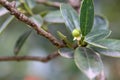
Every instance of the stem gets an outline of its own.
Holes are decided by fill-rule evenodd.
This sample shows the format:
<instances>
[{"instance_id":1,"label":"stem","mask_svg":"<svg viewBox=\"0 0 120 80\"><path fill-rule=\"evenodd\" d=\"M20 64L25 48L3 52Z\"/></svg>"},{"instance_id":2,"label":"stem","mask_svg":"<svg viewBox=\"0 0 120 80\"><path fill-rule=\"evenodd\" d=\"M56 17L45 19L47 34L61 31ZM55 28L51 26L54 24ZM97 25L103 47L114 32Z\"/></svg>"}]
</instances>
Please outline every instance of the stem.
<instances>
[{"instance_id":1,"label":"stem","mask_svg":"<svg viewBox=\"0 0 120 80\"><path fill-rule=\"evenodd\" d=\"M34 61L47 62L59 56L59 53L57 51L55 52L54 53L49 55L45 57L31 56L2 56L0 57L0 61Z\"/></svg>"},{"instance_id":2,"label":"stem","mask_svg":"<svg viewBox=\"0 0 120 80\"><path fill-rule=\"evenodd\" d=\"M32 10L30 9L29 8L27 4L26 4L24 0L19 0L22 4L27 12L32 16L33 14Z\"/></svg>"}]
</instances>

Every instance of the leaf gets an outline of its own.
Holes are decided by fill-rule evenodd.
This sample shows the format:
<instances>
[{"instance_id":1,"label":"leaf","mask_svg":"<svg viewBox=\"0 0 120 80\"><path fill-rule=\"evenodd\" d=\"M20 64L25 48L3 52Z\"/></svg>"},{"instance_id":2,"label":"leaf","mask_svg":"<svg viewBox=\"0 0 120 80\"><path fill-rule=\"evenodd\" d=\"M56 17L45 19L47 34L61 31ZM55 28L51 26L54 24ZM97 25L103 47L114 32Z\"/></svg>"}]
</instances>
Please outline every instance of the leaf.
<instances>
[{"instance_id":1,"label":"leaf","mask_svg":"<svg viewBox=\"0 0 120 80\"><path fill-rule=\"evenodd\" d=\"M103 49L95 47L92 46L93 49L101 54L108 56L115 57L120 57L120 40L112 39L105 39L97 41L94 43L99 44L103 46L107 47L107 49Z\"/></svg>"},{"instance_id":2,"label":"leaf","mask_svg":"<svg viewBox=\"0 0 120 80\"><path fill-rule=\"evenodd\" d=\"M74 49L68 48L60 48L58 52L59 52L60 55L66 58L73 58L74 56Z\"/></svg>"},{"instance_id":3,"label":"leaf","mask_svg":"<svg viewBox=\"0 0 120 80\"><path fill-rule=\"evenodd\" d=\"M108 48L104 46L96 43L87 41L87 44L88 42L90 46L98 47L99 48L106 49Z\"/></svg>"},{"instance_id":4,"label":"leaf","mask_svg":"<svg viewBox=\"0 0 120 80\"><path fill-rule=\"evenodd\" d=\"M30 30L26 32L21 35L16 42L14 49L14 54L17 55L18 55L18 54L26 40L29 36L31 34L32 30Z\"/></svg>"},{"instance_id":5,"label":"leaf","mask_svg":"<svg viewBox=\"0 0 120 80\"><path fill-rule=\"evenodd\" d=\"M92 49L99 53L103 55L111 57L120 58L120 51L113 50L107 49L103 49L95 47L91 47L94 48Z\"/></svg>"},{"instance_id":6,"label":"leaf","mask_svg":"<svg viewBox=\"0 0 120 80\"><path fill-rule=\"evenodd\" d=\"M97 41L95 43L99 44L108 48L109 49L114 50L118 51L116 50L120 51L120 40L114 39L105 39Z\"/></svg>"},{"instance_id":7,"label":"leaf","mask_svg":"<svg viewBox=\"0 0 120 80\"><path fill-rule=\"evenodd\" d=\"M86 36L86 41L91 42L97 41L98 40L107 38L111 33L111 32L108 27L108 21L102 17L98 15L95 15L94 24L92 31Z\"/></svg>"},{"instance_id":8,"label":"leaf","mask_svg":"<svg viewBox=\"0 0 120 80\"><path fill-rule=\"evenodd\" d=\"M107 19L99 15L95 15L94 19L94 23L91 33L92 31L101 30L109 30L108 23Z\"/></svg>"},{"instance_id":9,"label":"leaf","mask_svg":"<svg viewBox=\"0 0 120 80\"><path fill-rule=\"evenodd\" d=\"M80 13L80 24L81 28L80 26L82 34L84 36L86 36L91 30L93 25L94 17L94 9L93 0L83 0Z\"/></svg>"},{"instance_id":10,"label":"leaf","mask_svg":"<svg viewBox=\"0 0 120 80\"><path fill-rule=\"evenodd\" d=\"M39 15L34 15L30 18L34 21L32 22L35 22L40 28L43 24L43 20L41 16Z\"/></svg>"},{"instance_id":11,"label":"leaf","mask_svg":"<svg viewBox=\"0 0 120 80\"><path fill-rule=\"evenodd\" d=\"M91 80L95 78L103 69L103 63L102 63L100 55L96 53L91 49L83 47L79 47L75 50L74 59L76 64L79 69Z\"/></svg>"},{"instance_id":12,"label":"leaf","mask_svg":"<svg viewBox=\"0 0 120 80\"><path fill-rule=\"evenodd\" d=\"M1 9L0 7L0 16L2 16L8 13L9 11L6 9L2 7Z\"/></svg>"},{"instance_id":13,"label":"leaf","mask_svg":"<svg viewBox=\"0 0 120 80\"><path fill-rule=\"evenodd\" d=\"M53 11L49 13L44 17L44 19L46 22L55 23L64 23L65 22L61 14L60 15L60 11Z\"/></svg>"},{"instance_id":14,"label":"leaf","mask_svg":"<svg viewBox=\"0 0 120 80\"><path fill-rule=\"evenodd\" d=\"M62 15L65 21L66 26L70 29L71 33L73 30L73 29L78 28L76 29L80 29L80 22L79 24L80 20L79 22L79 17L77 13L70 5L66 4L61 4L60 9Z\"/></svg>"},{"instance_id":15,"label":"leaf","mask_svg":"<svg viewBox=\"0 0 120 80\"><path fill-rule=\"evenodd\" d=\"M36 5L36 4L35 0L25 0L26 4L28 5L30 9L33 9Z\"/></svg>"},{"instance_id":16,"label":"leaf","mask_svg":"<svg viewBox=\"0 0 120 80\"><path fill-rule=\"evenodd\" d=\"M86 41L92 42L103 39L107 38L111 33L111 31L109 30L95 30L97 31L93 31L89 33L86 37Z\"/></svg>"},{"instance_id":17,"label":"leaf","mask_svg":"<svg viewBox=\"0 0 120 80\"><path fill-rule=\"evenodd\" d=\"M7 18L5 22L1 25L0 30L0 34L6 29L9 24L14 18L14 16L11 16Z\"/></svg>"}]
</instances>

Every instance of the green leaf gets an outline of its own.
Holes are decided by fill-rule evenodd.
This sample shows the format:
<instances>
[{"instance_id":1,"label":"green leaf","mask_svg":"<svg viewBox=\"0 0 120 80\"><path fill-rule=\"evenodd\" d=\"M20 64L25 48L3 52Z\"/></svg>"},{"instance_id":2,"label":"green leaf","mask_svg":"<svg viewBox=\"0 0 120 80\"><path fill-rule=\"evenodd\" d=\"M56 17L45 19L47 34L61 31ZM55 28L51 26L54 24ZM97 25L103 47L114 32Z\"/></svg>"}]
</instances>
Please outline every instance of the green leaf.
<instances>
[{"instance_id":1,"label":"green leaf","mask_svg":"<svg viewBox=\"0 0 120 80\"><path fill-rule=\"evenodd\" d=\"M95 47L92 47L93 49L94 50L100 54L111 57L120 58L120 51L113 50L107 49L103 49Z\"/></svg>"},{"instance_id":2,"label":"green leaf","mask_svg":"<svg viewBox=\"0 0 120 80\"><path fill-rule=\"evenodd\" d=\"M44 19L46 22L55 23L64 23L65 22L60 12L61 11L53 11L49 13L44 17Z\"/></svg>"},{"instance_id":3,"label":"green leaf","mask_svg":"<svg viewBox=\"0 0 120 80\"><path fill-rule=\"evenodd\" d=\"M17 55L18 55L18 54L26 40L29 36L31 34L32 30L30 30L26 32L21 35L16 42L14 49L14 54Z\"/></svg>"},{"instance_id":4,"label":"green leaf","mask_svg":"<svg viewBox=\"0 0 120 80\"><path fill-rule=\"evenodd\" d=\"M80 22L79 24L80 20L79 22L79 17L77 13L70 5L66 4L61 4L60 9L62 15L65 21L66 26L70 29L71 33L73 30L73 29L78 28L76 29L80 29Z\"/></svg>"},{"instance_id":5,"label":"green leaf","mask_svg":"<svg viewBox=\"0 0 120 80\"><path fill-rule=\"evenodd\" d=\"M120 40L112 39L105 39L97 41L95 43L99 44L108 48L109 49L113 50L120 51Z\"/></svg>"},{"instance_id":6,"label":"green leaf","mask_svg":"<svg viewBox=\"0 0 120 80\"><path fill-rule=\"evenodd\" d=\"M111 33L111 32L108 27L108 24L107 19L106 21L103 17L96 15L94 21L94 26L91 32L87 35L85 39L86 41L87 42L91 44L92 43L96 44L94 42L99 40L107 38ZM100 45L101 44L98 44L96 45ZM102 46L103 45L101 45L101 46Z\"/></svg>"},{"instance_id":7,"label":"green leaf","mask_svg":"<svg viewBox=\"0 0 120 80\"><path fill-rule=\"evenodd\" d=\"M92 42L103 39L107 38L110 34L112 32L109 30L95 30L97 31L93 31L89 33L86 37L86 41Z\"/></svg>"},{"instance_id":8,"label":"green leaf","mask_svg":"<svg viewBox=\"0 0 120 80\"><path fill-rule=\"evenodd\" d=\"M30 9L33 9L36 5L36 4L35 0L25 0L26 4L28 5Z\"/></svg>"},{"instance_id":9,"label":"green leaf","mask_svg":"<svg viewBox=\"0 0 120 80\"><path fill-rule=\"evenodd\" d=\"M7 18L5 22L1 25L0 30L0 34L6 29L9 24L14 18L14 16L11 16Z\"/></svg>"},{"instance_id":10,"label":"green leaf","mask_svg":"<svg viewBox=\"0 0 120 80\"><path fill-rule=\"evenodd\" d=\"M92 46L93 49L101 54L108 56L115 57L120 57L120 40L112 39L105 39L97 41L95 43L99 44L108 48L104 49L103 49L95 47Z\"/></svg>"},{"instance_id":11,"label":"green leaf","mask_svg":"<svg viewBox=\"0 0 120 80\"><path fill-rule=\"evenodd\" d=\"M90 46L92 46L100 48L106 49L108 48L104 46L96 43L87 41L87 44L88 42Z\"/></svg>"},{"instance_id":12,"label":"green leaf","mask_svg":"<svg viewBox=\"0 0 120 80\"><path fill-rule=\"evenodd\" d=\"M107 19L99 15L95 15L94 19L94 23L91 33L92 31L103 30L109 30L108 22Z\"/></svg>"},{"instance_id":13,"label":"green leaf","mask_svg":"<svg viewBox=\"0 0 120 80\"><path fill-rule=\"evenodd\" d=\"M80 13L80 24L81 28L80 26L82 34L84 36L86 36L91 30L93 25L94 17L94 9L93 0L83 0Z\"/></svg>"},{"instance_id":14,"label":"green leaf","mask_svg":"<svg viewBox=\"0 0 120 80\"><path fill-rule=\"evenodd\" d=\"M100 55L96 53L91 49L83 47L79 47L75 50L74 59L76 64L79 69L91 80L95 78L103 69L103 63L102 63Z\"/></svg>"},{"instance_id":15,"label":"green leaf","mask_svg":"<svg viewBox=\"0 0 120 80\"><path fill-rule=\"evenodd\" d=\"M92 30L86 37L86 41L92 42L102 39L107 38L111 33L111 32L108 27L108 22L105 18L101 17L103 16L95 15L94 21L94 25Z\"/></svg>"},{"instance_id":16,"label":"green leaf","mask_svg":"<svg viewBox=\"0 0 120 80\"><path fill-rule=\"evenodd\" d=\"M65 47L67 48L60 48L58 52L59 52L60 55L66 58L73 58L74 56L74 49L69 48Z\"/></svg>"},{"instance_id":17,"label":"green leaf","mask_svg":"<svg viewBox=\"0 0 120 80\"><path fill-rule=\"evenodd\" d=\"M1 9L0 7L0 16L2 16L8 13L9 11L6 9L2 7Z\"/></svg>"},{"instance_id":18,"label":"green leaf","mask_svg":"<svg viewBox=\"0 0 120 80\"><path fill-rule=\"evenodd\" d=\"M43 20L41 16L39 15L33 15L31 18L40 28L43 24Z\"/></svg>"}]
</instances>

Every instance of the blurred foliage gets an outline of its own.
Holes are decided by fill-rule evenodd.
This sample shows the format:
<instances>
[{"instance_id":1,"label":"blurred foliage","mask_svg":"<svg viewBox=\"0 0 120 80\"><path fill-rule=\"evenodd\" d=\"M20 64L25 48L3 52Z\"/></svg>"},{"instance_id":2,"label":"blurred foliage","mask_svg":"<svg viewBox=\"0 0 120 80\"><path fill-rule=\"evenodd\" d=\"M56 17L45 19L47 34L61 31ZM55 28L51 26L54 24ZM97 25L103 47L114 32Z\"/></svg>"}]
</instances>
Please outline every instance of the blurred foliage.
<instances>
[{"instance_id":1,"label":"blurred foliage","mask_svg":"<svg viewBox=\"0 0 120 80\"><path fill-rule=\"evenodd\" d=\"M53 60L47 63L35 62L0 62L0 80L26 80L26 76L27 77L31 76L36 77L40 79L33 79L36 80L87 80L87 78L82 74L81 73L74 64L73 60L67 59L60 57L58 58ZM112 33L110 37L120 39L120 21L120 0L95 0L95 12L104 16L109 20L110 29L112 30ZM0 36L0 56L10 56L14 55L13 50L15 43L21 34L22 34L30 28L25 26L28 26L16 19L14 19L8 26ZM35 31L32 32L32 33L26 41L21 50L19 55L26 55L45 56L53 52L53 51L57 49L46 39L41 36L37 35ZM106 75L108 80L120 80L120 69L119 71L120 65L120 59L105 57L104 55L103 57ZM33 10L34 14L53 11L58 10L58 8L51 7L40 4L37 4ZM57 34L57 30L59 30L64 33L68 35L69 35L67 31L66 33L66 29L62 29L66 26L63 24L49 24L48 28L51 33L58 37L56 34ZM2 25L4 21L8 18L9 14L5 15L0 17L0 25ZM61 2L66 1L66 2L69 0L51 0L54 1L59 1ZM13 0L9 0L7 1L11 1Z\"/></svg>"}]
</instances>

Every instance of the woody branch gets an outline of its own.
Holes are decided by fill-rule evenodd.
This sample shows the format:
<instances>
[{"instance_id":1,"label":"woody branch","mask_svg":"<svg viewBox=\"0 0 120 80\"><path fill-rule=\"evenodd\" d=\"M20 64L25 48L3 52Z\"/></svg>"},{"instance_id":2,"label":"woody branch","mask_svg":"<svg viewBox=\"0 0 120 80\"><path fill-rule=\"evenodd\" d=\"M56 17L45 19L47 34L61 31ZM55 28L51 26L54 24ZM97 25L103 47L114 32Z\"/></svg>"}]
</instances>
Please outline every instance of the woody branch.
<instances>
[{"instance_id":1,"label":"woody branch","mask_svg":"<svg viewBox=\"0 0 120 80\"><path fill-rule=\"evenodd\" d=\"M67 46L63 43L57 40L52 34L45 31L41 28L38 28L40 27L36 24L25 15L18 10L17 9L15 6L15 2L13 1L14 2L10 2L6 0L0 0L0 4L8 10L11 14L12 15L13 15L19 20L32 27L38 34L43 36L48 39L51 43L59 48L61 48ZM3 56L5 57L1 56L0 59L0 61L21 61L28 60L37 61L46 62L52 59L57 57L58 55L59 57L59 53L58 52L54 52L54 53L49 55L45 57L41 57L29 56ZM59 7L60 5L60 3L58 2L50 2L46 0L36 0L37 2L43 4L55 7ZM69 2L70 4L72 0L69 0ZM75 5L72 6L75 7Z\"/></svg>"}]
</instances>

